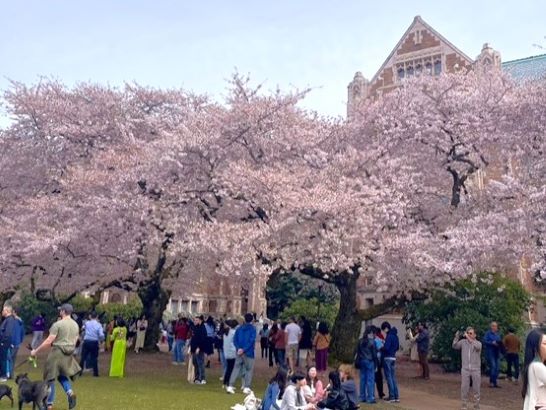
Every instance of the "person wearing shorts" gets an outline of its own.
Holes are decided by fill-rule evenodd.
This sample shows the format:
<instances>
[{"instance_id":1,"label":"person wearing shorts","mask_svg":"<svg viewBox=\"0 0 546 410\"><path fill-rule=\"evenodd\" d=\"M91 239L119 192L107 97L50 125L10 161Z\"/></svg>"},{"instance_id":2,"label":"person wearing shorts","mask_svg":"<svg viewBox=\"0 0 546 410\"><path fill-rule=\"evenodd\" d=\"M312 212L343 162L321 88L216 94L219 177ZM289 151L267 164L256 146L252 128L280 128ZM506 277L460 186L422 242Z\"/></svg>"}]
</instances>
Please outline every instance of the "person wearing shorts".
<instances>
[{"instance_id":1,"label":"person wearing shorts","mask_svg":"<svg viewBox=\"0 0 546 410\"><path fill-rule=\"evenodd\" d=\"M297 363L299 347L300 339L301 341L302 331L300 327L296 322L295 317L290 317L290 323L286 327L285 331L287 335L287 346L286 348L288 360L289 370L291 374L294 373L297 367Z\"/></svg>"}]
</instances>

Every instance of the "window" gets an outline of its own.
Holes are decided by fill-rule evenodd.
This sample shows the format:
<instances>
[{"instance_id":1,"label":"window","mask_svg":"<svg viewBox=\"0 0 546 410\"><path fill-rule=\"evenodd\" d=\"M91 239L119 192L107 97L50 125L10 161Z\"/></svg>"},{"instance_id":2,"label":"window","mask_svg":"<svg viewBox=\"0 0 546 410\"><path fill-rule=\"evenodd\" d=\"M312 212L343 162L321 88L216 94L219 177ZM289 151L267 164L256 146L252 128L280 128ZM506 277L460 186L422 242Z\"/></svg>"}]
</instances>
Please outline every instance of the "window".
<instances>
[{"instance_id":1,"label":"window","mask_svg":"<svg viewBox=\"0 0 546 410\"><path fill-rule=\"evenodd\" d=\"M431 62L427 62L425 66L425 68L426 74L431 75L432 75L432 64Z\"/></svg>"},{"instance_id":2,"label":"window","mask_svg":"<svg viewBox=\"0 0 546 410\"><path fill-rule=\"evenodd\" d=\"M370 308L370 307L374 306L374 299L372 298L366 298L365 302L366 306L366 308Z\"/></svg>"},{"instance_id":3,"label":"window","mask_svg":"<svg viewBox=\"0 0 546 410\"><path fill-rule=\"evenodd\" d=\"M397 72L398 76L399 81L400 80L404 79L405 75L405 71L403 67L399 68Z\"/></svg>"},{"instance_id":4,"label":"window","mask_svg":"<svg viewBox=\"0 0 546 410\"><path fill-rule=\"evenodd\" d=\"M179 310L178 311L179 305L179 301L176 299L172 299L171 302L171 313L175 315L178 314Z\"/></svg>"},{"instance_id":5,"label":"window","mask_svg":"<svg viewBox=\"0 0 546 410\"><path fill-rule=\"evenodd\" d=\"M434 63L434 75L440 75L442 70L442 65L440 60L436 60Z\"/></svg>"},{"instance_id":6,"label":"window","mask_svg":"<svg viewBox=\"0 0 546 410\"><path fill-rule=\"evenodd\" d=\"M420 64L419 63L416 67L415 73L418 77L422 72L422 65Z\"/></svg>"},{"instance_id":7,"label":"window","mask_svg":"<svg viewBox=\"0 0 546 410\"><path fill-rule=\"evenodd\" d=\"M408 77L412 77L414 74L414 70L413 66L408 66L406 70L407 75Z\"/></svg>"},{"instance_id":8,"label":"window","mask_svg":"<svg viewBox=\"0 0 546 410\"><path fill-rule=\"evenodd\" d=\"M118 293L113 293L110 298L109 303L120 303L122 302L122 298L120 294Z\"/></svg>"},{"instance_id":9,"label":"window","mask_svg":"<svg viewBox=\"0 0 546 410\"><path fill-rule=\"evenodd\" d=\"M189 301L187 300L183 300L181 303L181 311L184 312L188 312L189 310Z\"/></svg>"},{"instance_id":10,"label":"window","mask_svg":"<svg viewBox=\"0 0 546 410\"><path fill-rule=\"evenodd\" d=\"M198 307L198 303L200 302L196 301L192 301L191 304L191 313L197 313Z\"/></svg>"}]
</instances>

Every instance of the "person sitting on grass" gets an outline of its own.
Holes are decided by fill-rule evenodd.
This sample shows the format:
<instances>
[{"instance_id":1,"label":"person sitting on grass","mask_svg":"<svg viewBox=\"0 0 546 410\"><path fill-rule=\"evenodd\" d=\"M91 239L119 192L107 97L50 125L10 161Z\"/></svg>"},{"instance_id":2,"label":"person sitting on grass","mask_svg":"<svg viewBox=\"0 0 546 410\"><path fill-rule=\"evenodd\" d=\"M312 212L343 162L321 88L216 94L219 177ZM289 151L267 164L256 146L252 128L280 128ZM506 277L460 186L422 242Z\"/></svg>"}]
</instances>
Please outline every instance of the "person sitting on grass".
<instances>
[{"instance_id":1,"label":"person sitting on grass","mask_svg":"<svg viewBox=\"0 0 546 410\"><path fill-rule=\"evenodd\" d=\"M340 372L336 371L329 372L329 384L326 389L327 395L325 399L321 401L317 404L317 408L321 409L336 410L351 410L351 409L347 395L341 386Z\"/></svg>"},{"instance_id":2,"label":"person sitting on grass","mask_svg":"<svg viewBox=\"0 0 546 410\"><path fill-rule=\"evenodd\" d=\"M325 395L325 391L322 382L318 376L316 367L310 367L307 374L307 383L304 387L304 395L307 401L311 403L317 403L323 399Z\"/></svg>"},{"instance_id":3,"label":"person sitting on grass","mask_svg":"<svg viewBox=\"0 0 546 410\"><path fill-rule=\"evenodd\" d=\"M340 365L338 370L340 375L341 383L341 387L347 396L349 403L349 410L359 409L356 385L353 377L354 371L353 365L345 364Z\"/></svg>"},{"instance_id":4,"label":"person sitting on grass","mask_svg":"<svg viewBox=\"0 0 546 410\"><path fill-rule=\"evenodd\" d=\"M262 410L279 410L284 392L287 380L287 373L285 369L279 368L276 373L274 377L270 380L264 395L264 398L262 402Z\"/></svg>"},{"instance_id":5,"label":"person sitting on grass","mask_svg":"<svg viewBox=\"0 0 546 410\"><path fill-rule=\"evenodd\" d=\"M291 382L286 388L282 397L282 401L281 403L280 410L313 410L316 408L314 404L310 403L307 403L303 394L303 388L306 383L305 375L297 370L290 378Z\"/></svg>"}]
</instances>

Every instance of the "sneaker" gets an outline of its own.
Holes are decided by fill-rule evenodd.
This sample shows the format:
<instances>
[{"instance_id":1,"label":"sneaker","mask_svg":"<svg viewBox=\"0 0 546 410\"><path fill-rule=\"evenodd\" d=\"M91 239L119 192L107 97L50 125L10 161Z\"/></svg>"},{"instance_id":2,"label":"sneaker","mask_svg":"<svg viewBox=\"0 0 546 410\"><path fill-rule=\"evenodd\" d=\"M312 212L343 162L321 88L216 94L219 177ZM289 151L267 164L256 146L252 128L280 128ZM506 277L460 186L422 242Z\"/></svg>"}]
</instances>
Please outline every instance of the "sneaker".
<instances>
[{"instance_id":1,"label":"sneaker","mask_svg":"<svg viewBox=\"0 0 546 410\"><path fill-rule=\"evenodd\" d=\"M0 379L0 383L6 383L7 382L7 378L3 377L1 378Z\"/></svg>"},{"instance_id":2,"label":"sneaker","mask_svg":"<svg viewBox=\"0 0 546 410\"><path fill-rule=\"evenodd\" d=\"M179 363L175 361L174 362L173 360L172 365L178 365Z\"/></svg>"},{"instance_id":3,"label":"sneaker","mask_svg":"<svg viewBox=\"0 0 546 410\"><path fill-rule=\"evenodd\" d=\"M243 390L243 394L247 395L251 393L253 391L250 388L246 387Z\"/></svg>"},{"instance_id":4,"label":"sneaker","mask_svg":"<svg viewBox=\"0 0 546 410\"><path fill-rule=\"evenodd\" d=\"M235 394L235 390L232 386L228 386L226 389L226 392L229 394Z\"/></svg>"},{"instance_id":5,"label":"sneaker","mask_svg":"<svg viewBox=\"0 0 546 410\"><path fill-rule=\"evenodd\" d=\"M68 409L70 410L75 408L77 403L76 398L76 394L72 393L73 394L68 395Z\"/></svg>"},{"instance_id":6,"label":"sneaker","mask_svg":"<svg viewBox=\"0 0 546 410\"><path fill-rule=\"evenodd\" d=\"M206 380L201 380L200 384L203 385L207 384Z\"/></svg>"}]
</instances>

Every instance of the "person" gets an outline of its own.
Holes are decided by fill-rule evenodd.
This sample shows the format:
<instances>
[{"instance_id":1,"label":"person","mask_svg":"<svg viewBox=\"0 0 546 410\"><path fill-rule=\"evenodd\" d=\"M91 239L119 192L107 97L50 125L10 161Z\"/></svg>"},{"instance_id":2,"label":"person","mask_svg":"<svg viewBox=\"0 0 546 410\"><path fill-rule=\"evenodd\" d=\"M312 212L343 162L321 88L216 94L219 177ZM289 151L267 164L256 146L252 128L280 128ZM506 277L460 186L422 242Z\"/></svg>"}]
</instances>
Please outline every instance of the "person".
<instances>
[{"instance_id":1,"label":"person","mask_svg":"<svg viewBox=\"0 0 546 410\"><path fill-rule=\"evenodd\" d=\"M211 357L214 353L214 343L216 335L215 332L215 324L214 320L212 316L208 316L208 317L205 323L205 329L207 334L205 352L207 359L205 368L210 368L210 361Z\"/></svg>"},{"instance_id":2,"label":"person","mask_svg":"<svg viewBox=\"0 0 546 410\"><path fill-rule=\"evenodd\" d=\"M75 350L79 332L78 324L70 317L73 312L73 308L71 304L63 304L59 309L59 319L50 328L49 335L37 348L32 350L30 355L35 358L39 352L46 348L51 346L51 350L47 357L44 372L44 381L48 383L49 387L49 394L47 400L47 409L52 410L55 398L55 380L58 380L67 396L68 402L68 408L72 409L76 407L76 395L72 387L70 379L79 373L81 369L73 354Z\"/></svg>"},{"instance_id":3,"label":"person","mask_svg":"<svg viewBox=\"0 0 546 410\"><path fill-rule=\"evenodd\" d=\"M190 329L186 318L182 317L176 323L174 329L174 337L175 339L173 351L173 364L177 365L184 362L184 350L186 342L188 338L189 331Z\"/></svg>"},{"instance_id":4,"label":"person","mask_svg":"<svg viewBox=\"0 0 546 410\"><path fill-rule=\"evenodd\" d=\"M277 359L277 355L275 347L275 336L278 331L278 326L275 322L271 328L269 332L268 339L268 351L269 363L269 367L273 367L274 363L278 364Z\"/></svg>"},{"instance_id":5,"label":"person","mask_svg":"<svg viewBox=\"0 0 546 410\"><path fill-rule=\"evenodd\" d=\"M301 338L299 344L299 354L297 362L297 366L303 366L300 361L303 361L305 367L308 368L311 366L311 352L313 348L313 330L309 320L307 320L305 316L301 316L300 324L301 326Z\"/></svg>"},{"instance_id":6,"label":"person","mask_svg":"<svg viewBox=\"0 0 546 410\"><path fill-rule=\"evenodd\" d=\"M399 341L396 327L392 327L389 322L386 321L381 324L381 329L383 333L386 333L384 346L382 351L384 363L384 371L389 393L388 399L387 400L391 402L400 402L399 393L397 382L395 369L396 359L396 353L399 349Z\"/></svg>"},{"instance_id":7,"label":"person","mask_svg":"<svg viewBox=\"0 0 546 410\"><path fill-rule=\"evenodd\" d=\"M329 373L329 385L327 389L327 394L326 398L321 401L317 404L317 408L321 409L336 410L349 410L350 406L349 401L345 392L341 386L341 380L340 375L338 371L333 371Z\"/></svg>"},{"instance_id":8,"label":"person","mask_svg":"<svg viewBox=\"0 0 546 410\"><path fill-rule=\"evenodd\" d=\"M263 398L262 402L262 406L261 410L280 410L282 399L286 385L287 379L287 374L285 369L279 368L276 373L274 377L270 379Z\"/></svg>"},{"instance_id":9,"label":"person","mask_svg":"<svg viewBox=\"0 0 546 410\"><path fill-rule=\"evenodd\" d=\"M283 394L281 403L280 410L311 410L315 409L315 405L311 403L307 403L303 394L303 387L306 383L305 375L300 372L295 372L290 378L291 382L285 389Z\"/></svg>"},{"instance_id":10,"label":"person","mask_svg":"<svg viewBox=\"0 0 546 410\"><path fill-rule=\"evenodd\" d=\"M374 340L376 346L378 361L378 365L375 372L375 382L378 395L379 399L383 399L385 395L384 393L383 378L383 370L384 362L382 352L384 344L384 338L380 328L375 326L374 325L373 330L375 335Z\"/></svg>"},{"instance_id":11,"label":"person","mask_svg":"<svg viewBox=\"0 0 546 410\"><path fill-rule=\"evenodd\" d=\"M330 337L327 323L321 321L318 326L317 332L314 338L313 343L313 347L315 351L315 362L317 370L320 374L327 370L328 362L328 351L330 343Z\"/></svg>"},{"instance_id":12,"label":"person","mask_svg":"<svg viewBox=\"0 0 546 410\"><path fill-rule=\"evenodd\" d=\"M307 373L306 384L303 388L304 396L307 402L312 403L317 403L322 400L325 396L325 390L323 386L322 382L318 376L317 369L314 367L310 367Z\"/></svg>"},{"instance_id":13,"label":"person","mask_svg":"<svg viewBox=\"0 0 546 410\"><path fill-rule=\"evenodd\" d=\"M223 376L227 369L227 363L225 358L225 354L223 348L223 337L227 334L229 330L229 326L222 320L219 324L215 334L215 347L218 352L219 358L222 368L222 375L221 380L223 380Z\"/></svg>"},{"instance_id":14,"label":"person","mask_svg":"<svg viewBox=\"0 0 546 410\"><path fill-rule=\"evenodd\" d=\"M145 337L148 326L148 322L145 315L142 315L140 319L138 320L136 325L137 329L137 333L136 338L135 347L134 349L136 354L140 353L140 350L143 349L145 341Z\"/></svg>"},{"instance_id":15,"label":"person","mask_svg":"<svg viewBox=\"0 0 546 410\"><path fill-rule=\"evenodd\" d=\"M297 361L299 346L300 340L301 342L302 332L300 326L296 322L296 318L291 316L289 324L286 326L285 330L287 337L286 348L286 352L288 359L289 370L289 374L294 373L297 367Z\"/></svg>"},{"instance_id":16,"label":"person","mask_svg":"<svg viewBox=\"0 0 546 410\"><path fill-rule=\"evenodd\" d=\"M15 327L12 339L12 344L11 348L9 352L8 363L8 374L10 379L14 379L14 370L17 357L19 349L24 340L25 334L25 327L22 319L18 315L17 308L12 307L13 311L13 316L15 319Z\"/></svg>"},{"instance_id":17,"label":"person","mask_svg":"<svg viewBox=\"0 0 546 410\"><path fill-rule=\"evenodd\" d=\"M235 330L238 325L237 321L233 319L225 321L228 327L227 332L223 336L223 348L224 356L226 364L226 368L223 375L223 388L227 389L229 386L229 382L234 368L237 355L236 353L237 351L233 341L235 334Z\"/></svg>"},{"instance_id":18,"label":"person","mask_svg":"<svg viewBox=\"0 0 546 410\"><path fill-rule=\"evenodd\" d=\"M270 329L269 331L269 324L265 323L262 327L259 332L260 341L261 353L261 358L263 359L268 357L268 346L269 342L268 341Z\"/></svg>"},{"instance_id":19,"label":"person","mask_svg":"<svg viewBox=\"0 0 546 410\"><path fill-rule=\"evenodd\" d=\"M0 382L6 382L9 377L10 379L10 367L9 365L12 348L14 347L13 342L16 337L17 329L18 328L17 321L13 313L13 306L7 302L3 304L2 314L3 320L0 326Z\"/></svg>"},{"instance_id":20,"label":"person","mask_svg":"<svg viewBox=\"0 0 546 410\"><path fill-rule=\"evenodd\" d=\"M475 402L474 403L474 408L479 410L481 378L481 361L480 357L482 348L482 344L477 340L475 330L471 327L467 327L461 340L461 332L457 331L453 340L452 347L457 350L461 350L461 358L462 362L461 371L461 391L462 409L467 409L468 396L470 391L470 382L472 382L472 387L474 391Z\"/></svg>"},{"instance_id":21,"label":"person","mask_svg":"<svg viewBox=\"0 0 546 410\"><path fill-rule=\"evenodd\" d=\"M169 353L173 351L174 346L175 334L176 321L174 320L170 320L172 321L169 321L166 328L167 334L168 351Z\"/></svg>"},{"instance_id":22,"label":"person","mask_svg":"<svg viewBox=\"0 0 546 410\"><path fill-rule=\"evenodd\" d=\"M373 337L375 337L372 326L367 326L356 348L355 363L360 372L360 401L363 403L376 403L375 396L375 369L378 364L378 359L376 345Z\"/></svg>"},{"instance_id":23,"label":"person","mask_svg":"<svg viewBox=\"0 0 546 410\"><path fill-rule=\"evenodd\" d=\"M134 346L135 341L137 333L137 318L133 317L129 322L128 331L127 345L129 348Z\"/></svg>"},{"instance_id":24,"label":"person","mask_svg":"<svg viewBox=\"0 0 546 410\"><path fill-rule=\"evenodd\" d=\"M243 385L243 394L249 394L252 381L255 355L256 330L252 323L254 318L251 313L246 313L244 319L245 319L245 323L237 328L234 337L233 342L235 346L237 355L235 363L235 367L229 381L229 385L226 391L231 394L235 394L234 386L236 379L244 374Z\"/></svg>"},{"instance_id":25,"label":"person","mask_svg":"<svg viewBox=\"0 0 546 410\"><path fill-rule=\"evenodd\" d=\"M32 319L31 325L32 333L33 337L30 345L31 349L34 349L41 344L43 340L43 336L45 329L46 325L45 314L40 313Z\"/></svg>"},{"instance_id":26,"label":"person","mask_svg":"<svg viewBox=\"0 0 546 410\"><path fill-rule=\"evenodd\" d=\"M485 335L483 341L484 341L486 358L489 369L489 373L490 387L495 388L499 388L497 380L498 378L500 365L501 341L501 337L498 328L498 322L491 322L489 331Z\"/></svg>"},{"instance_id":27,"label":"person","mask_svg":"<svg viewBox=\"0 0 546 410\"><path fill-rule=\"evenodd\" d=\"M356 385L353 377L354 371L354 367L348 364L343 364L339 366L338 372L339 372L341 383L341 388L345 393L347 397L349 406L349 410L359 410L359 405L357 395Z\"/></svg>"},{"instance_id":28,"label":"person","mask_svg":"<svg viewBox=\"0 0 546 410\"><path fill-rule=\"evenodd\" d=\"M526 339L522 376L522 389L521 393L524 400L523 410L546 410L546 367L543 362L546 361L546 337L541 329L533 329L528 335Z\"/></svg>"},{"instance_id":29,"label":"person","mask_svg":"<svg viewBox=\"0 0 546 410\"><path fill-rule=\"evenodd\" d=\"M429 380L430 376L428 361L429 346L430 342L430 338L427 326L423 323L419 323L417 329L418 333L415 339L415 343L417 347L417 350L419 359L419 363L421 367L422 372L421 377L426 380Z\"/></svg>"},{"instance_id":30,"label":"person","mask_svg":"<svg viewBox=\"0 0 546 410\"><path fill-rule=\"evenodd\" d=\"M112 348L112 337L111 337L113 329L115 326L115 322L117 318L117 316L113 316L115 317L107 323L106 328L105 347L105 351L109 352Z\"/></svg>"},{"instance_id":31,"label":"person","mask_svg":"<svg viewBox=\"0 0 546 410\"><path fill-rule=\"evenodd\" d=\"M286 353L287 339L287 335L285 331L286 327L286 322L281 322L280 329L276 332L275 337L275 350L277 355L276 358L277 364L281 367L286 367Z\"/></svg>"},{"instance_id":32,"label":"person","mask_svg":"<svg viewBox=\"0 0 546 410\"><path fill-rule=\"evenodd\" d=\"M117 377L124 378L124 373L127 345L127 337L128 331L125 322L122 318L118 318L115 326L112 332L112 353L109 376L112 377Z\"/></svg>"},{"instance_id":33,"label":"person","mask_svg":"<svg viewBox=\"0 0 546 410\"><path fill-rule=\"evenodd\" d=\"M507 375L508 379L516 383L518 382L520 369L520 363L519 354L521 347L520 339L518 337L515 333L515 329L512 327L508 327L508 333L504 336L503 341L503 345L506 351L505 356L507 363Z\"/></svg>"},{"instance_id":34,"label":"person","mask_svg":"<svg viewBox=\"0 0 546 410\"><path fill-rule=\"evenodd\" d=\"M407 327L406 339L409 341L410 345L410 361L414 362L418 362L419 361L418 350L416 342L416 340L418 333L418 329L414 333L411 328L410 326L408 329ZM419 370L417 374L421 373ZM419 367L420 369L420 364Z\"/></svg>"},{"instance_id":35,"label":"person","mask_svg":"<svg viewBox=\"0 0 546 410\"><path fill-rule=\"evenodd\" d=\"M206 384L205 367L205 354L207 346L207 335L204 323L204 318L202 315L194 317L194 326L192 332L192 336L190 340L190 351L192 355L192 359L195 370L195 374L194 383L198 385Z\"/></svg>"},{"instance_id":36,"label":"person","mask_svg":"<svg viewBox=\"0 0 546 410\"><path fill-rule=\"evenodd\" d=\"M88 365L92 368L94 377L99 377L98 365L99 349L100 345L105 339L104 331L102 325L97 321L98 316L96 312L91 312L89 315L89 319L85 323L80 365L82 369Z\"/></svg>"}]
</instances>

